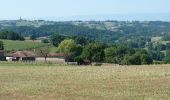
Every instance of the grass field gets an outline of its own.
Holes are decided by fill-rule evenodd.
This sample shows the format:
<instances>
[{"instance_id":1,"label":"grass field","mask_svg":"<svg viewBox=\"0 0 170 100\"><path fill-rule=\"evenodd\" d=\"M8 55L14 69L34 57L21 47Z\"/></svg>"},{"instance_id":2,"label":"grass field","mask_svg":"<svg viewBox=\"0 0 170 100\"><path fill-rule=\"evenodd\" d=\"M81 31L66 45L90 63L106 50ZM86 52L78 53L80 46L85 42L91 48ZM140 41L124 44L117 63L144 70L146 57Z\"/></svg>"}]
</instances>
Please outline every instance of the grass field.
<instances>
[{"instance_id":1,"label":"grass field","mask_svg":"<svg viewBox=\"0 0 170 100\"><path fill-rule=\"evenodd\" d=\"M45 44L31 41L17 41L7 40L3 40L4 44L5 51L9 51L9 52L13 50L15 51L19 50L23 50L37 48L47 45Z\"/></svg>"},{"instance_id":2,"label":"grass field","mask_svg":"<svg viewBox=\"0 0 170 100\"><path fill-rule=\"evenodd\" d=\"M0 99L5 100L11 99L16 100L29 100L33 99L38 100L49 100L53 99L58 100L166 100L170 99L170 65L164 65L142 66L99 66L101 67L93 66L76 66L52 65L44 64L46 65L32 64L30 65L26 64L0 63Z\"/></svg>"}]
</instances>

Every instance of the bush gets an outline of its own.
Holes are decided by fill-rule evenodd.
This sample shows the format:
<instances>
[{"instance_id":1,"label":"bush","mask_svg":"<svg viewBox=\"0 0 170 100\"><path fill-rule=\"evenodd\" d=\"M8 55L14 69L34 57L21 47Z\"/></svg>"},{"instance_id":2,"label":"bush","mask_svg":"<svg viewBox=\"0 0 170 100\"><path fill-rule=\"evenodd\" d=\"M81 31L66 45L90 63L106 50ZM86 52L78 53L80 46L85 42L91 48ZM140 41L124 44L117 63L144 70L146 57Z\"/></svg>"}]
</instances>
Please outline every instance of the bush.
<instances>
[{"instance_id":1,"label":"bush","mask_svg":"<svg viewBox=\"0 0 170 100\"><path fill-rule=\"evenodd\" d=\"M40 42L45 43L49 43L49 40L48 39L44 39Z\"/></svg>"},{"instance_id":2,"label":"bush","mask_svg":"<svg viewBox=\"0 0 170 100\"><path fill-rule=\"evenodd\" d=\"M76 61L78 65L83 65L84 63L84 62L83 58L82 58L78 56L79 57L75 57L74 61Z\"/></svg>"}]
</instances>

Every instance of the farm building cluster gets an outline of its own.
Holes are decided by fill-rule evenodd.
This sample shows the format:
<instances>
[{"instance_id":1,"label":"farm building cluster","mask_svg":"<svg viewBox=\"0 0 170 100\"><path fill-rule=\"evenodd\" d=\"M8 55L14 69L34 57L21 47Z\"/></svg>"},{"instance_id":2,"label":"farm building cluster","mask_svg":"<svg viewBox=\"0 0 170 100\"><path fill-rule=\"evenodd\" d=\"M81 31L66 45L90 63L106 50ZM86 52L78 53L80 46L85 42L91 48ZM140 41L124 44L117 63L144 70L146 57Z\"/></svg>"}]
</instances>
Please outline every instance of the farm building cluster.
<instances>
[{"instance_id":1,"label":"farm building cluster","mask_svg":"<svg viewBox=\"0 0 170 100\"><path fill-rule=\"evenodd\" d=\"M4 50L0 50L0 60L3 61L16 61L31 62L36 62L34 61L39 62L44 62L45 60L45 58L43 57L37 56L34 52L30 51L18 51L8 54L5 55ZM54 63L65 63L65 58L64 60L63 54L59 53L49 53L47 58L46 61Z\"/></svg>"}]
</instances>

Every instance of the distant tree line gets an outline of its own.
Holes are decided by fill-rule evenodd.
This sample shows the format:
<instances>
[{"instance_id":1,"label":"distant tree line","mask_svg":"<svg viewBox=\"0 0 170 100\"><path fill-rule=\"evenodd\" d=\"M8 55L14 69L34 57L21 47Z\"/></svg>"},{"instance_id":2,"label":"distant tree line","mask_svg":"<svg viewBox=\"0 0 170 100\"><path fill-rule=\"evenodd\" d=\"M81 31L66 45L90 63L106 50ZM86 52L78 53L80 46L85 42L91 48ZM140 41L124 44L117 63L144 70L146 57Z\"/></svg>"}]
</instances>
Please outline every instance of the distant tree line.
<instances>
[{"instance_id":1,"label":"distant tree line","mask_svg":"<svg viewBox=\"0 0 170 100\"><path fill-rule=\"evenodd\" d=\"M15 32L11 31L1 31L0 34L0 39L4 39L13 40L23 40L21 41L25 40L24 37Z\"/></svg>"}]
</instances>

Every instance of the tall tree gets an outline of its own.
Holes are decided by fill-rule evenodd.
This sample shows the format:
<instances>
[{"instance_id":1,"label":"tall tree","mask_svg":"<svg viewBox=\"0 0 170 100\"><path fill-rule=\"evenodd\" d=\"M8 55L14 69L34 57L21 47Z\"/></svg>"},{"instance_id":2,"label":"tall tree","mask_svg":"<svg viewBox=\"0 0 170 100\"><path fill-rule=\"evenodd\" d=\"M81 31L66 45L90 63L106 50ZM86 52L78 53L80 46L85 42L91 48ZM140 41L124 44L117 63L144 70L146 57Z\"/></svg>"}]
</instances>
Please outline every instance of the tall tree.
<instances>
[{"instance_id":1,"label":"tall tree","mask_svg":"<svg viewBox=\"0 0 170 100\"><path fill-rule=\"evenodd\" d=\"M73 61L75 57L80 55L82 51L82 47L81 46L76 44L74 40L70 39L66 39L60 43L58 47L58 52L63 53L64 53L66 60L72 60Z\"/></svg>"},{"instance_id":2,"label":"tall tree","mask_svg":"<svg viewBox=\"0 0 170 100\"><path fill-rule=\"evenodd\" d=\"M57 47L65 38L65 36L60 35L56 34L52 34L54 35L50 36L50 40L53 45Z\"/></svg>"},{"instance_id":3,"label":"tall tree","mask_svg":"<svg viewBox=\"0 0 170 100\"><path fill-rule=\"evenodd\" d=\"M43 57L44 57L45 62L47 62L47 58L50 51L50 45L43 47L38 49L37 51L38 55L42 56Z\"/></svg>"}]
</instances>

